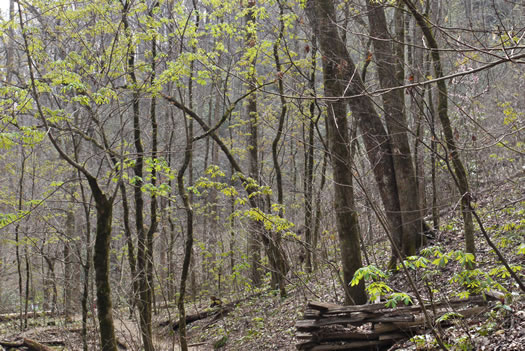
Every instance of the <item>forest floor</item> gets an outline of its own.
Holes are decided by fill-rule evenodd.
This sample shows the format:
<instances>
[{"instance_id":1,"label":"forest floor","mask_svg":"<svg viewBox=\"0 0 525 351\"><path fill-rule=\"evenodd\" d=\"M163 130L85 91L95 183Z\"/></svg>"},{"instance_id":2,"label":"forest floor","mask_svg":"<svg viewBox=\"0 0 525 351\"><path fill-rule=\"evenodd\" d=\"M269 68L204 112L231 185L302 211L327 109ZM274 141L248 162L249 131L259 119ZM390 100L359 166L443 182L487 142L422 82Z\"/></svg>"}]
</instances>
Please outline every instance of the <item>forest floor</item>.
<instances>
[{"instance_id":1,"label":"forest floor","mask_svg":"<svg viewBox=\"0 0 525 351\"><path fill-rule=\"evenodd\" d=\"M441 228L427 246L431 255L426 268L415 269L412 274L423 299L436 301L455 298L475 288L491 285L493 290L507 291L507 298L498 302L491 302L484 313L456 322L452 327L444 328L444 340L452 350L525 350L525 295L503 269L494 252L490 249L476 225L476 275L468 277L469 288L457 280L465 270L456 255L449 255L450 261L445 265L440 266L435 259L464 248L461 229L461 221L456 208L450 208L448 212L443 214ZM223 304L240 300L227 314L198 320L188 325L190 350L296 350L296 344L294 324L302 317L307 301L317 301L341 304L342 300L340 281L335 262L326 262L313 274L301 273L289 278L288 296L284 298L272 291L263 291L251 298L253 291L221 296ZM519 177L512 182L490 184L478 198L478 211L489 234L509 262L524 279L525 253L517 254L519 248L525 249L525 177ZM54 347L58 350L81 350L80 323L76 320L66 326L57 319L49 319L44 323L37 318L23 334L17 331L17 321L0 323L0 341L14 341L29 338ZM178 350L178 335L166 321L176 321L176 308L160 309L154 320L155 343L158 351ZM115 315L117 334L123 350L140 350L140 335L127 310L116 310ZM388 350L437 350L433 337L427 335L415 340L408 337L392 346ZM375 244L367 247L368 258L371 264L381 268L387 265L389 249L386 241L376 240ZM405 292L415 301L414 295L402 273L395 273L385 278L385 283L397 292ZM211 301L204 300L187 305L187 315L208 309ZM91 330L89 339L94 345L97 341L95 330Z\"/></svg>"},{"instance_id":2,"label":"forest floor","mask_svg":"<svg viewBox=\"0 0 525 351\"><path fill-rule=\"evenodd\" d=\"M451 254L464 249L461 217L457 208L450 208L442 212L441 227L426 247L431 256L426 268L413 269L413 277L420 293L425 301L438 301L452 299L490 286L490 290L505 292L508 296L502 301L490 302L485 312L454 323L452 327L444 328L443 338L451 350L497 350L516 351L525 350L525 295L508 275L482 235L479 226L476 224L476 269L473 275L464 278L463 282L457 281L466 270L461 264L461 255ZM295 322L302 317L307 301L317 301L341 304L343 299L341 286L335 262L328 262L312 275L303 274L292 277L287 297L283 298L271 292L240 303L225 317L215 320L208 318L192 323L188 327L190 343L200 344L200 350L212 350L219 347L225 350L296 350ZM483 225L508 262L525 281L525 252L518 254L520 246L525 250L525 172L509 179L478 186L481 190L477 195L477 211L483 221ZM433 350L438 349L432 337L427 335L415 340L405 339L392 346L388 350ZM389 258L389 244L384 240L368 247L367 256L369 263L381 268L385 267ZM385 278L385 283L397 292L404 292L416 300L403 273L398 272ZM450 260L446 265L432 264L439 256L435 256L438 250L444 258L449 253ZM233 295L229 301L237 299Z\"/></svg>"}]
</instances>

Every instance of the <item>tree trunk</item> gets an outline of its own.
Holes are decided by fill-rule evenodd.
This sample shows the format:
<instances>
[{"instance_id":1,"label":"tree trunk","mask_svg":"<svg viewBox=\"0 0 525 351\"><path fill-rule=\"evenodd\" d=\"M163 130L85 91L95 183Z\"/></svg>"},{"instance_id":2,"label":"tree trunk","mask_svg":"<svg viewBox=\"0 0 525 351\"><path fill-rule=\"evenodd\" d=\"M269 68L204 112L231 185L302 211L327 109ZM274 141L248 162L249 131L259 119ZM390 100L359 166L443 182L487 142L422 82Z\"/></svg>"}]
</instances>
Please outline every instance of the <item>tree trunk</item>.
<instances>
[{"instance_id":1,"label":"tree trunk","mask_svg":"<svg viewBox=\"0 0 525 351\"><path fill-rule=\"evenodd\" d=\"M64 244L63 256L64 262L64 317L66 322L69 321L73 312L72 309L72 303L74 300L73 294L74 284L74 277L72 255L70 244L67 240ZM75 231L75 218L72 210L68 210L66 217L66 225L65 223L66 235L69 237L74 237Z\"/></svg>"},{"instance_id":2,"label":"tree trunk","mask_svg":"<svg viewBox=\"0 0 525 351\"><path fill-rule=\"evenodd\" d=\"M280 15L279 13L280 27L278 40L274 42L273 51L278 78L278 88L280 97L281 109L278 122L278 126L276 134L272 143L272 156L276 177L277 193L278 197L277 201L280 207L279 212L279 217L284 218L284 204L283 195L282 176L279 158L279 143L283 133L283 129L287 111L286 100L284 96L283 74L279 56L279 47L284 35L284 11L283 6L279 1ZM271 250L273 253L272 275L273 289L279 289L281 297L285 297L286 293L284 276L287 272L286 258L281 255L281 233L272 231L270 239Z\"/></svg>"},{"instance_id":3,"label":"tree trunk","mask_svg":"<svg viewBox=\"0 0 525 351\"><path fill-rule=\"evenodd\" d=\"M81 182L79 183L86 224L85 227L86 256L85 260L82 264L83 268L83 288L81 300L82 314L82 322L81 334L83 347L83 351L88 351L87 321L90 304L89 301L89 294L91 270L92 258L91 235L90 209L84 189L84 184ZM80 172L78 172L79 179L81 175Z\"/></svg>"},{"instance_id":4,"label":"tree trunk","mask_svg":"<svg viewBox=\"0 0 525 351\"><path fill-rule=\"evenodd\" d=\"M189 195L185 188L184 181L184 174L189 165L192 155L192 140L189 134L189 128L186 122L187 141L184 160L180 170L179 170L177 178L179 193L182 199L186 215L186 228L187 234L185 244L184 257L179 289L178 306L180 319L179 326L180 343L182 351L187 351L188 347L186 331L186 315L184 302L186 290L186 286L191 260L193 245L193 210Z\"/></svg>"},{"instance_id":5,"label":"tree trunk","mask_svg":"<svg viewBox=\"0 0 525 351\"><path fill-rule=\"evenodd\" d=\"M315 122L314 117L316 102L312 100L309 106L309 121L307 130L308 132L308 140L303 132L305 165L304 186L305 216L305 239L306 243L305 254L305 266L307 272L312 272L314 264L313 263L316 250L316 241L314 235L313 188L314 176L313 178L314 160L314 136ZM312 39L311 61L309 86L315 97L315 88L317 61L317 46L315 42L315 36Z\"/></svg>"},{"instance_id":6,"label":"tree trunk","mask_svg":"<svg viewBox=\"0 0 525 351\"><path fill-rule=\"evenodd\" d=\"M249 176L254 180L257 185L260 183L258 153L258 124L257 97L254 92L247 97L248 102L246 111L248 120L249 136L248 144L249 148L248 156L249 160ZM251 266L251 270L250 275L253 285L259 287L262 283L261 273L259 269L260 261L261 242L258 237L265 236L264 232L260 232L260 226L256 221L252 221L248 238L247 250ZM256 46L256 36L252 28L255 24L255 16L256 4L255 0L251 0L248 4L248 11L245 17L247 34L246 37L246 46L251 47ZM256 69L256 57L255 54L248 69L252 70L248 77L248 81L250 85L249 89L257 86ZM260 209L261 202L259 199L254 199Z\"/></svg>"},{"instance_id":7,"label":"tree trunk","mask_svg":"<svg viewBox=\"0 0 525 351\"><path fill-rule=\"evenodd\" d=\"M467 174L456 147L453 133L448 113L448 100L447 85L445 80L441 79L437 81L438 93L438 116L440 120L445 138L445 142L448 154L446 160L451 159L457 186L461 197L461 210L464 222L464 232L466 251L470 253L475 253L474 232L474 228L472 214L470 210L470 205L471 197ZM421 29L430 48L436 79L442 78L444 75L438 46L430 27L424 16L419 13L413 3L409 0L403 0L416 20Z\"/></svg>"},{"instance_id":8,"label":"tree trunk","mask_svg":"<svg viewBox=\"0 0 525 351\"><path fill-rule=\"evenodd\" d=\"M109 263L111 232L113 202L103 194L98 187L95 178L88 178L96 202L97 218L96 235L94 253L94 263L97 303L97 313L99 321L101 351L117 351L117 344L114 329L111 292L109 272Z\"/></svg>"},{"instance_id":9,"label":"tree trunk","mask_svg":"<svg viewBox=\"0 0 525 351\"><path fill-rule=\"evenodd\" d=\"M133 168L134 176L135 223L137 235L137 253L136 266L138 283L137 306L139 311L140 327L145 351L154 351L152 339L151 319L152 311L152 302L151 285L148 278L148 265L151 260L152 254L149 250L148 239L148 231L145 227L144 218L144 202L142 194L144 157L145 157L144 148L142 143L140 119L140 93L137 91L133 91L132 98L133 136L136 155L135 163ZM131 6L130 2L126 1L123 7L122 17L128 48L127 64L129 80L134 86L138 86L138 81L135 72L135 52L131 36L131 29L128 22L128 12Z\"/></svg>"},{"instance_id":10,"label":"tree trunk","mask_svg":"<svg viewBox=\"0 0 525 351\"><path fill-rule=\"evenodd\" d=\"M344 71L341 66L345 64L343 57L331 49L340 45L342 41L334 27L335 23L333 22L334 8L331 0L317 0L308 4L307 12L325 57L323 61L323 74L325 95L332 97L341 97L329 99L326 119L334 181L334 205L340 244L344 280L345 304L364 304L367 300L363 282L355 286L349 286L356 270L362 267L359 239L359 225L355 209L350 151L346 103L343 97L346 86Z\"/></svg>"},{"instance_id":11,"label":"tree trunk","mask_svg":"<svg viewBox=\"0 0 525 351\"><path fill-rule=\"evenodd\" d=\"M396 242L395 238L402 238L402 225L401 212L397 190L391 147L389 137L379 117L374 109L373 103L369 96L362 95L365 90L360 76L356 73L356 67L351 59L347 49L338 32L335 18L335 10L333 0L309 0L307 7L311 10L307 12L312 26L315 30L323 57L323 64L335 65L336 72L342 76L345 83L343 92L348 101L351 110L355 118L357 118L363 139L379 190L389 223L389 229L395 241L391 244L400 246L401 242Z\"/></svg>"},{"instance_id":12,"label":"tree trunk","mask_svg":"<svg viewBox=\"0 0 525 351\"><path fill-rule=\"evenodd\" d=\"M398 89L389 91L382 95L386 123L392 145L392 156L397 187L396 191L400 206L402 226L402 237L397 239L401 244L401 250L404 255L409 256L416 254L416 241L422 231L422 227L418 199L417 185L411 152L407 135L408 125L406 121L405 112L404 94L403 90ZM367 4L370 29L378 71L379 80L382 88L393 88L403 84L403 48L397 50L398 52L393 51L392 38L389 34L383 5L372 2L368 0ZM398 7L395 14L396 28L403 33L403 26L402 14ZM404 37L396 39L404 43Z\"/></svg>"}]
</instances>

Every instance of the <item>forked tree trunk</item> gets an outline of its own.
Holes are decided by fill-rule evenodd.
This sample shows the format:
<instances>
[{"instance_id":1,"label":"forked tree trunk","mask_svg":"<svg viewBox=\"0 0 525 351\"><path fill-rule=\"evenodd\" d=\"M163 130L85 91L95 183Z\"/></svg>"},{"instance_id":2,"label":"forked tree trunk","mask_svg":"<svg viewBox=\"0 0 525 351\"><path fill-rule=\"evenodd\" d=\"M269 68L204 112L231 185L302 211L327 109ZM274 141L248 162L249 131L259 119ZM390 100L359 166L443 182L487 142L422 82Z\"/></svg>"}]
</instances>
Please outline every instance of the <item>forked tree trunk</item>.
<instances>
[{"instance_id":1,"label":"forked tree trunk","mask_svg":"<svg viewBox=\"0 0 525 351\"><path fill-rule=\"evenodd\" d=\"M402 237L397 239L401 245L400 249L404 255L409 256L416 254L417 241L422 231L422 221L420 213L416 178L407 134L408 126L405 115L404 90L397 89L389 91L382 95L385 118L392 146L392 157L394 166L396 185L396 191L401 211L402 231ZM403 68L404 61L402 57L403 49L393 50L393 38L388 30L383 5L368 0L367 4L370 29L374 50L375 59L378 69L379 80L382 88L393 88L403 84L404 75ZM395 15L396 29L401 32L396 36L404 36L402 14L397 7ZM404 38L396 38L402 42ZM394 48L399 47L396 43Z\"/></svg>"},{"instance_id":2,"label":"forked tree trunk","mask_svg":"<svg viewBox=\"0 0 525 351\"><path fill-rule=\"evenodd\" d=\"M362 94L365 90L360 76L356 74L357 68L351 59L347 49L338 32L338 27L336 23L335 9L333 0L309 0L307 7L312 9L307 12L312 26L316 32L324 62L334 64L337 73L343 76L345 97L355 118L357 118L369 160L373 168L374 176L386 213L389 225L388 229L393 235L394 240L392 245L402 245L396 238L402 238L402 223L401 212L397 190L390 140L381 120L375 110L372 100L367 96Z\"/></svg>"}]
</instances>

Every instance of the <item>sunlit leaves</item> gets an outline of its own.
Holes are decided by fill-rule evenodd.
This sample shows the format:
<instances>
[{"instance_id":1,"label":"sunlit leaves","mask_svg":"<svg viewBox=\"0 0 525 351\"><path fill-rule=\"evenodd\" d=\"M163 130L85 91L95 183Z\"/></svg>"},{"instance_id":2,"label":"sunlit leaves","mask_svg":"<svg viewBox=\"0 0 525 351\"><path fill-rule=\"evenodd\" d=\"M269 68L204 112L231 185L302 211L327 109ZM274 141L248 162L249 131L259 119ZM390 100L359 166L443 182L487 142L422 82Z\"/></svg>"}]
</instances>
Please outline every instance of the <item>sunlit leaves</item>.
<instances>
[{"instance_id":1,"label":"sunlit leaves","mask_svg":"<svg viewBox=\"0 0 525 351\"><path fill-rule=\"evenodd\" d=\"M353 286L358 285L361 280L370 281L374 281L386 279L389 275L387 273L381 270L374 265L370 265L363 267L359 268L355 273L350 285Z\"/></svg>"},{"instance_id":2,"label":"sunlit leaves","mask_svg":"<svg viewBox=\"0 0 525 351\"><path fill-rule=\"evenodd\" d=\"M29 212L24 210L20 210L22 211L17 211L14 213L0 213L0 229L1 229L11 224L16 222L26 216Z\"/></svg>"},{"instance_id":3,"label":"sunlit leaves","mask_svg":"<svg viewBox=\"0 0 525 351\"><path fill-rule=\"evenodd\" d=\"M399 303L403 303L405 305L410 305L414 304L412 299L408 294L400 292L395 292L391 294L390 294L386 303L386 306L390 308L396 308Z\"/></svg>"},{"instance_id":4,"label":"sunlit leaves","mask_svg":"<svg viewBox=\"0 0 525 351\"><path fill-rule=\"evenodd\" d=\"M12 140L16 138L16 133L15 133L4 132L0 133L0 150L8 150L12 148L15 144L14 140Z\"/></svg>"}]
</instances>

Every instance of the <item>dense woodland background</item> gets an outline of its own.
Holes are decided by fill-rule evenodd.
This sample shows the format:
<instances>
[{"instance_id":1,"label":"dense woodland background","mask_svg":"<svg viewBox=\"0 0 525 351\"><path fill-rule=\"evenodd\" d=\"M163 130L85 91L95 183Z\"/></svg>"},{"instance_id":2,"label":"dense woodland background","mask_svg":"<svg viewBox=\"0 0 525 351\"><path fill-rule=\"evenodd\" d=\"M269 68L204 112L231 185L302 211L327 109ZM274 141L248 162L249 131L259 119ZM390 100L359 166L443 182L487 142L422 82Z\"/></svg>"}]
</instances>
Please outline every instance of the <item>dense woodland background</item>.
<instances>
[{"instance_id":1,"label":"dense woodland background","mask_svg":"<svg viewBox=\"0 0 525 351\"><path fill-rule=\"evenodd\" d=\"M202 307L252 299L289 306L287 318L295 321L303 301L317 299L353 305L389 298L395 305L498 292L519 301L524 293L522 268L525 251L525 156L525 3L512 0L359 1L309 0L176 1L172 0L12 1L0 24L0 321L11 321L6 330L28 330L35 312L57 317L61 326L78 324L81 336L75 348L117 350L123 318L135 329L135 350L188 349L186 317ZM242 347L242 342L287 335L293 344L292 328L265 330L265 318L253 317L249 328L238 328L239 344L224 338L230 332L216 331L226 348ZM158 320L180 320L175 337L161 347ZM392 291L387 283L396 268L407 284ZM452 348L437 326L433 335L440 348ZM420 273L429 265L440 278ZM448 260L461 268L447 269ZM444 285L428 286L441 278Z\"/></svg>"}]
</instances>

